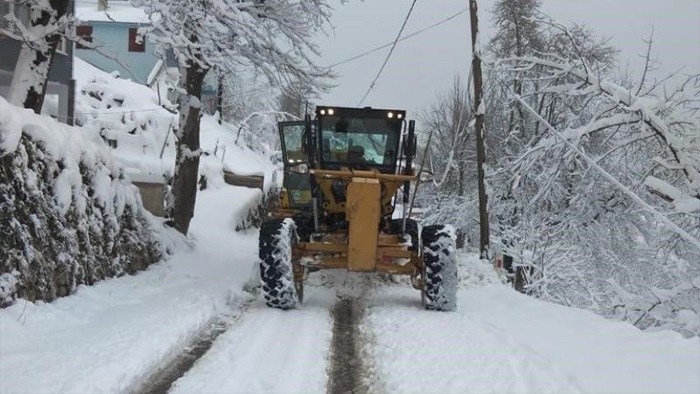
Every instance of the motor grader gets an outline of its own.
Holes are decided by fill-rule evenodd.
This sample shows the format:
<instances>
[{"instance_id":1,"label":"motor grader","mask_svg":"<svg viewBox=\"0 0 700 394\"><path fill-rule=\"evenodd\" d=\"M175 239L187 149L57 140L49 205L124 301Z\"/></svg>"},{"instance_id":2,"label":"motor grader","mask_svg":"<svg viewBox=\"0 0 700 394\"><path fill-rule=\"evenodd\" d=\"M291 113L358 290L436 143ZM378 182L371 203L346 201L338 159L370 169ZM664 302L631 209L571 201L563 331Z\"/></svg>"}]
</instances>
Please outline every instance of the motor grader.
<instances>
[{"instance_id":1,"label":"motor grader","mask_svg":"<svg viewBox=\"0 0 700 394\"><path fill-rule=\"evenodd\" d=\"M456 308L457 273L454 234L451 226L435 225L423 226L421 231L417 222L407 216L407 206L418 179L413 164L417 147L414 121L406 121L404 110L318 106L313 119L308 114L304 121L278 123L284 166L279 208L261 225L259 244L260 269L263 293L267 305L274 308L291 309L303 302L304 282L309 273L323 269L343 269L354 272L371 272L410 276L413 287L421 291L423 307L430 310L452 310Z\"/></svg>"}]
</instances>

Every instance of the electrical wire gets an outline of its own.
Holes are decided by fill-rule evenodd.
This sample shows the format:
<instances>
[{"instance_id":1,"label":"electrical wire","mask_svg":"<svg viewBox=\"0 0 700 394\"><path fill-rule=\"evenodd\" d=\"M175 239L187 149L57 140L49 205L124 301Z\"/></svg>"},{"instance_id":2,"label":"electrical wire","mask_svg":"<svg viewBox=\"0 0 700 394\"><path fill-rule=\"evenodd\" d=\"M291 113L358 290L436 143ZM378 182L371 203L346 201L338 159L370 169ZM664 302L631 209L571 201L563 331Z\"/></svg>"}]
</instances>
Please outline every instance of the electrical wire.
<instances>
[{"instance_id":1,"label":"electrical wire","mask_svg":"<svg viewBox=\"0 0 700 394\"><path fill-rule=\"evenodd\" d=\"M423 28L403 37L400 37L414 6L416 1L414 1L396 40L374 48L328 66L326 68L331 68L346 64L374 53L391 46L393 46L383 65L367 92L360 103L361 104L374 86L387 63L390 56L397 44L421 34L450 21L465 13L469 8L465 8L454 14L448 17ZM133 110L120 112L116 111L101 113L91 112L90 114L110 114L136 112L146 112L155 111L159 109L151 109L147 110ZM263 86L238 93L241 94L246 94L273 88L270 86ZM90 3L92 2L76 0L79 3ZM223 107L228 108L235 105L226 105ZM81 114L87 114L89 113L76 113L76 115Z\"/></svg>"},{"instance_id":2,"label":"electrical wire","mask_svg":"<svg viewBox=\"0 0 700 394\"><path fill-rule=\"evenodd\" d=\"M377 74L364 95L356 107L360 107L369 94L376 84L383 71L389 60L396 46L407 23L413 10L417 0L413 0L412 4L394 41L391 48Z\"/></svg>"},{"instance_id":3,"label":"electrical wire","mask_svg":"<svg viewBox=\"0 0 700 394\"><path fill-rule=\"evenodd\" d=\"M432 29L449 21L454 19L464 13L469 9L464 7L461 11L433 24L412 33L399 39L398 42L401 42L420 34L424 32ZM381 50L392 45L394 43L390 42L383 45L362 53L328 66L328 68L332 68L337 66L346 64Z\"/></svg>"}]
</instances>

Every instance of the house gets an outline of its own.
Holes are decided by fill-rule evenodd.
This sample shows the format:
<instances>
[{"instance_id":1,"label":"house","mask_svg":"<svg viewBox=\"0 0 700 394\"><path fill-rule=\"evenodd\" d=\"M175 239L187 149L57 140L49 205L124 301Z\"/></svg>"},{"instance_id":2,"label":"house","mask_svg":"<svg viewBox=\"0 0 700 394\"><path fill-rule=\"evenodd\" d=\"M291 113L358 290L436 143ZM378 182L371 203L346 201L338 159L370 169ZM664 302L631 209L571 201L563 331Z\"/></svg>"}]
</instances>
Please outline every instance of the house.
<instances>
[{"instance_id":1,"label":"house","mask_svg":"<svg viewBox=\"0 0 700 394\"><path fill-rule=\"evenodd\" d=\"M74 106L73 54L73 44L63 38L57 50L50 68L44 106L44 110L48 112L64 123L73 124ZM22 43L0 33L0 96L7 97ZM28 21L29 15L27 5L15 0L0 0L0 28L6 29L10 27L5 15L14 14L20 21ZM74 14L74 0L69 0L68 7L68 14Z\"/></svg>"},{"instance_id":2,"label":"house","mask_svg":"<svg viewBox=\"0 0 700 394\"><path fill-rule=\"evenodd\" d=\"M77 57L107 72L117 71L120 76L151 87L158 76L165 71L165 63L156 55L154 45L138 34L138 29L149 25L149 18L142 9L132 7L129 1L108 1L101 0L95 5L76 7L76 16L82 23L76 27L76 33L86 41L92 43L94 48L81 45L76 45L75 53ZM174 63L174 59L169 59L167 63Z\"/></svg>"}]
</instances>

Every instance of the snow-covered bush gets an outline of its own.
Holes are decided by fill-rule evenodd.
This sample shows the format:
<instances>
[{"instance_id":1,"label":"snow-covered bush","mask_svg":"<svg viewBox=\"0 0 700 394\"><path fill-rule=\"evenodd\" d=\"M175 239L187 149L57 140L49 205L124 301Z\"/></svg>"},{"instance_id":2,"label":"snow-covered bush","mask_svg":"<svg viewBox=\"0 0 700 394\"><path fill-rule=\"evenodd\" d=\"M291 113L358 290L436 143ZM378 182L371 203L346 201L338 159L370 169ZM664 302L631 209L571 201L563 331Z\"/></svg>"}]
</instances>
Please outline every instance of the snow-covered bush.
<instances>
[{"instance_id":1,"label":"snow-covered bush","mask_svg":"<svg viewBox=\"0 0 700 394\"><path fill-rule=\"evenodd\" d=\"M260 228L260 226L267 216L267 212L266 208L268 197L261 192L258 197L258 198L251 200L247 207L245 207L245 213L240 218L235 228L236 231L244 231L253 228Z\"/></svg>"},{"instance_id":2,"label":"snow-covered bush","mask_svg":"<svg viewBox=\"0 0 700 394\"><path fill-rule=\"evenodd\" d=\"M299 120L287 113L276 111L257 111L251 113L237 124L236 143L267 155L280 149L280 140L278 128L278 122Z\"/></svg>"},{"instance_id":3,"label":"snow-covered bush","mask_svg":"<svg viewBox=\"0 0 700 394\"><path fill-rule=\"evenodd\" d=\"M4 307L18 297L30 300L49 300L70 294L79 284L92 284L104 278L134 273L145 268L168 253L165 241L170 238L161 224L144 210L138 191L122 174L122 169L115 164L108 149L88 140L76 129L12 106L0 97L0 132L3 150L0 160L0 301Z\"/></svg>"},{"instance_id":4,"label":"snow-covered bush","mask_svg":"<svg viewBox=\"0 0 700 394\"><path fill-rule=\"evenodd\" d=\"M474 193L464 196L438 193L434 195L434 189L430 187L424 187L418 192L421 194L420 201L425 210L422 222L425 224L448 224L453 226L457 230L458 238L458 247L463 247L467 245L478 245L479 241L479 235L478 212L477 208L478 202Z\"/></svg>"}]
</instances>

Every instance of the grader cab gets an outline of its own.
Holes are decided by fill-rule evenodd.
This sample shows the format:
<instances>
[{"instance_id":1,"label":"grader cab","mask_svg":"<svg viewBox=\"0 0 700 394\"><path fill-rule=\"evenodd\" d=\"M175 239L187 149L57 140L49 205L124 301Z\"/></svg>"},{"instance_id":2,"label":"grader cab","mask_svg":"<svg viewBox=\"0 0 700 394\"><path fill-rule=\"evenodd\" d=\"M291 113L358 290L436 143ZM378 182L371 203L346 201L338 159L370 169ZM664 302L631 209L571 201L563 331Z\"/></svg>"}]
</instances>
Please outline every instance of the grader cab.
<instances>
[{"instance_id":1,"label":"grader cab","mask_svg":"<svg viewBox=\"0 0 700 394\"><path fill-rule=\"evenodd\" d=\"M284 171L279 210L271 214L261 227L259 242L260 269L264 296L268 306L281 309L293 308L303 301L304 280L308 273L324 269L344 269L355 272L375 272L410 276L413 287L421 291L423 307L432 310L453 310L456 306L457 274L454 235L450 226L436 225L424 226L420 232L418 222L405 216L411 187L417 180L412 163L416 153L416 139L413 121L405 122L405 111L364 108L321 107L316 108L316 118L298 122L281 122L279 126L284 166Z\"/></svg>"}]
</instances>

